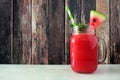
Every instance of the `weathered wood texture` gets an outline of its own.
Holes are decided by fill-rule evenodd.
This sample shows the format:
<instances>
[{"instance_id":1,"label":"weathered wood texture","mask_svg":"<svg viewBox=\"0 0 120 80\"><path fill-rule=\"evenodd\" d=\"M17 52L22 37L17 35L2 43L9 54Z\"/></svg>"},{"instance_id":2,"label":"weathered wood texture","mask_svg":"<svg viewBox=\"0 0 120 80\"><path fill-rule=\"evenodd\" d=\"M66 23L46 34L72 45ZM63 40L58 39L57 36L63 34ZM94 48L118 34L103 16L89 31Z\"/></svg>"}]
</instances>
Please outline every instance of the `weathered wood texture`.
<instances>
[{"instance_id":1,"label":"weathered wood texture","mask_svg":"<svg viewBox=\"0 0 120 80\"><path fill-rule=\"evenodd\" d=\"M11 63L11 35L10 31L11 23L11 1L9 0L0 0L0 63Z\"/></svg>"},{"instance_id":2,"label":"weathered wood texture","mask_svg":"<svg viewBox=\"0 0 120 80\"><path fill-rule=\"evenodd\" d=\"M89 17L90 13L89 15L91 9L95 10L96 8L95 4L96 6L96 0L91 0L93 1L87 0L73 0L75 1L71 0L66 0L65 5L69 6L72 14L73 14L74 20L78 23L82 22L88 24L89 22ZM69 55L69 46L70 46L69 42L72 31L72 27L70 27L71 21L70 23L69 17L66 11L65 16L65 62L68 63L70 62Z\"/></svg>"},{"instance_id":3,"label":"weathered wood texture","mask_svg":"<svg viewBox=\"0 0 120 80\"><path fill-rule=\"evenodd\" d=\"M12 63L21 63L22 53L22 39L21 32L20 23L20 19L19 15L20 9L19 11L20 7L19 4L20 4L19 0L15 0L13 4L13 16L14 14L13 21L13 51L12 55L13 53L12 58L13 58ZM16 60L16 58L17 58L17 59Z\"/></svg>"},{"instance_id":4,"label":"weathered wood texture","mask_svg":"<svg viewBox=\"0 0 120 80\"><path fill-rule=\"evenodd\" d=\"M30 65L31 61L31 48L32 50L31 43L31 0L21 0L20 4L22 5L19 6L20 8L19 16L20 20L20 26L21 30L22 42L22 61L20 62L27 64L25 63L29 63Z\"/></svg>"},{"instance_id":5,"label":"weathered wood texture","mask_svg":"<svg viewBox=\"0 0 120 80\"><path fill-rule=\"evenodd\" d=\"M120 0L113 0L115 1L111 0L110 1L110 62L113 64L120 63Z\"/></svg>"},{"instance_id":6,"label":"weathered wood texture","mask_svg":"<svg viewBox=\"0 0 120 80\"><path fill-rule=\"evenodd\" d=\"M48 0L32 0L32 64L48 64L48 34L49 36L48 31ZM51 34L51 31L50 32Z\"/></svg>"},{"instance_id":7,"label":"weathered wood texture","mask_svg":"<svg viewBox=\"0 0 120 80\"><path fill-rule=\"evenodd\" d=\"M65 40L64 37L65 34L64 27L65 29L64 24L65 24L64 21L65 23L64 16L65 10L64 10L65 8L64 3L65 5L65 1L63 0L49 0L49 3L48 10L49 8L48 12L49 16L48 18L49 22L48 33L48 49L49 53L48 56L49 64L56 64L54 63L60 64L64 64L65 62L65 56L64 58L65 54L65 50L63 49L65 49L64 44L65 43L64 40Z\"/></svg>"},{"instance_id":8,"label":"weathered wood texture","mask_svg":"<svg viewBox=\"0 0 120 80\"><path fill-rule=\"evenodd\" d=\"M109 31L109 0L96 0L96 10L101 12L105 14L107 16L107 20L101 25L97 28L96 33L97 37L101 39L99 39L99 44L100 50L99 51L99 55L102 54L100 57L101 57L105 56L103 55L104 51L106 55L107 55L104 63L109 63L109 52L110 54L109 48L110 44L109 39L109 34L110 36ZM106 45L107 52L106 53L104 48L103 50L104 47L102 46ZM105 43L104 45L103 39L105 42ZM103 40L101 40L102 38Z\"/></svg>"},{"instance_id":9,"label":"weathered wood texture","mask_svg":"<svg viewBox=\"0 0 120 80\"><path fill-rule=\"evenodd\" d=\"M14 5L13 12L14 15L13 20L13 54L12 52L13 56L13 62L11 63L15 63L30 64L31 62L31 48L32 50L31 43L31 0L14 0L13 7Z\"/></svg>"},{"instance_id":10,"label":"weathered wood texture","mask_svg":"<svg viewBox=\"0 0 120 80\"><path fill-rule=\"evenodd\" d=\"M107 56L106 63L120 63L120 35L119 33L120 29L119 24L120 26L120 1L118 0L0 0L0 63L4 63L23 64L68 64L70 63L69 52L69 40L72 32L72 28L70 26L70 21L68 15L65 11L65 6L68 5L77 23L79 22L88 23L89 23L89 14L91 9L97 10L107 15L107 21L96 30L96 35L104 39L106 43L107 49ZM101 49L100 52L103 52L103 49ZM102 46L102 44L99 45Z\"/></svg>"}]
</instances>

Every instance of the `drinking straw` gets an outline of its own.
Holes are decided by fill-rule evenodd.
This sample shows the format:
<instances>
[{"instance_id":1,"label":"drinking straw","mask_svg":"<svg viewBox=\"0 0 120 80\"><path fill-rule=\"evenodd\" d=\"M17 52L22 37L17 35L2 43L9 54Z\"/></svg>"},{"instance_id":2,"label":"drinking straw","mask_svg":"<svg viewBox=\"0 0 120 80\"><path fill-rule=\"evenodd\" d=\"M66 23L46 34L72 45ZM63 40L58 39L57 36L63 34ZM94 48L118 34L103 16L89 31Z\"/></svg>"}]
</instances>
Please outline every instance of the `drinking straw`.
<instances>
[{"instance_id":1,"label":"drinking straw","mask_svg":"<svg viewBox=\"0 0 120 80\"><path fill-rule=\"evenodd\" d=\"M66 6L66 10L69 16L70 20L72 23L73 27L76 27L77 26L74 20L72 15L68 6Z\"/></svg>"}]
</instances>

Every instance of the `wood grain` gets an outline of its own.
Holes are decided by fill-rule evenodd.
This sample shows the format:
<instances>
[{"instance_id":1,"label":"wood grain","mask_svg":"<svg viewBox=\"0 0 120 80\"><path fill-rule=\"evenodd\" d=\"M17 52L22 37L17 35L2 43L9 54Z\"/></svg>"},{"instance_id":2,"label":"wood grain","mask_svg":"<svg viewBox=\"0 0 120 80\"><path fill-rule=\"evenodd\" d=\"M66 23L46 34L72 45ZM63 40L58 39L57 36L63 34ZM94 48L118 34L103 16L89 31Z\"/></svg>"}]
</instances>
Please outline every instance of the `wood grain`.
<instances>
[{"instance_id":1,"label":"wood grain","mask_svg":"<svg viewBox=\"0 0 120 80\"><path fill-rule=\"evenodd\" d=\"M95 10L96 8L96 0L81 0L81 4L79 5L83 5L81 7L81 22L88 24L89 24L90 16L90 12L91 10Z\"/></svg>"},{"instance_id":2,"label":"wood grain","mask_svg":"<svg viewBox=\"0 0 120 80\"><path fill-rule=\"evenodd\" d=\"M116 1L110 0L110 63L115 64L116 64L120 63L120 6L119 3L120 5L120 0L114 0Z\"/></svg>"},{"instance_id":3,"label":"wood grain","mask_svg":"<svg viewBox=\"0 0 120 80\"><path fill-rule=\"evenodd\" d=\"M21 34L20 21L19 15L21 15L19 13L20 9L19 11L20 7L19 2L20 4L19 0L14 0L13 5L13 13L14 17L13 18L13 62L11 63L21 63L22 53L22 38Z\"/></svg>"},{"instance_id":4,"label":"wood grain","mask_svg":"<svg viewBox=\"0 0 120 80\"><path fill-rule=\"evenodd\" d=\"M68 15L65 11L65 6L68 5L73 15L75 20L77 23L81 22L85 23L89 23L89 14L92 9L99 11L107 15L107 21L100 26L96 31L96 35L101 38L105 40L107 48L107 58L105 62L106 63L110 63L115 64L120 63L120 26L119 28L120 22L120 0L68 0L0 0L0 63L5 64L11 63L14 64L69 64L70 62L69 53L70 55L69 49L70 45L69 44L69 40L72 32L72 28L70 26L71 23L69 19ZM103 43L102 45L100 40L99 43L101 47L100 52L98 53L103 52Z\"/></svg>"},{"instance_id":5,"label":"wood grain","mask_svg":"<svg viewBox=\"0 0 120 80\"><path fill-rule=\"evenodd\" d=\"M11 63L11 35L10 31L11 23L11 1L9 0L0 0L0 64L6 64Z\"/></svg>"},{"instance_id":6,"label":"wood grain","mask_svg":"<svg viewBox=\"0 0 120 80\"><path fill-rule=\"evenodd\" d=\"M14 4L13 15L14 13L13 24L14 24L13 31L13 63L31 64L29 63L31 63L31 0L15 0L13 4Z\"/></svg>"},{"instance_id":7,"label":"wood grain","mask_svg":"<svg viewBox=\"0 0 120 80\"><path fill-rule=\"evenodd\" d=\"M48 64L48 30L47 32L48 24L48 0L32 0L32 64Z\"/></svg>"},{"instance_id":8,"label":"wood grain","mask_svg":"<svg viewBox=\"0 0 120 80\"><path fill-rule=\"evenodd\" d=\"M111 35L109 34L109 0L105 0L103 1L103 0L98 0L96 1L96 10L104 14L107 16L107 20L103 24L99 26L96 31L96 35L97 35L97 37L102 38L105 41L106 44L106 49L107 49L106 55L107 54L107 56L104 63L109 63L109 56L110 54L109 53L110 53L110 42L109 42L109 35ZM103 44L103 42L101 40L99 40L99 46L101 48L99 52L101 54L102 53L101 57L103 55L103 52L105 52L105 50L103 49L103 45L105 45L105 44ZM104 50L104 51L103 50Z\"/></svg>"},{"instance_id":9,"label":"wood grain","mask_svg":"<svg viewBox=\"0 0 120 80\"><path fill-rule=\"evenodd\" d=\"M21 0L22 4L20 7L21 12L20 15L20 21L21 19L20 24L22 35L22 52L23 50L22 57L22 63L29 64L31 63L31 47L32 49L31 40L31 30L32 32L31 27L31 9L32 11L31 6L31 0Z\"/></svg>"},{"instance_id":10,"label":"wood grain","mask_svg":"<svg viewBox=\"0 0 120 80\"><path fill-rule=\"evenodd\" d=\"M48 14L49 12L49 16L48 18L49 22L48 33L49 31L48 36L48 52L49 50L48 58L49 64L64 64L65 62L65 44L64 46L65 41L64 43L65 38L64 38L65 33L64 29L65 27L64 21L65 22L64 18L65 14L64 16L65 11L64 8L65 10L64 4L65 4L64 2L66 1L62 0L49 0L49 4L48 9L49 9Z\"/></svg>"},{"instance_id":11,"label":"wood grain","mask_svg":"<svg viewBox=\"0 0 120 80\"><path fill-rule=\"evenodd\" d=\"M13 0L11 0L11 21L10 19L11 25L9 26L11 26L10 30L11 34L11 63L13 63Z\"/></svg>"}]
</instances>

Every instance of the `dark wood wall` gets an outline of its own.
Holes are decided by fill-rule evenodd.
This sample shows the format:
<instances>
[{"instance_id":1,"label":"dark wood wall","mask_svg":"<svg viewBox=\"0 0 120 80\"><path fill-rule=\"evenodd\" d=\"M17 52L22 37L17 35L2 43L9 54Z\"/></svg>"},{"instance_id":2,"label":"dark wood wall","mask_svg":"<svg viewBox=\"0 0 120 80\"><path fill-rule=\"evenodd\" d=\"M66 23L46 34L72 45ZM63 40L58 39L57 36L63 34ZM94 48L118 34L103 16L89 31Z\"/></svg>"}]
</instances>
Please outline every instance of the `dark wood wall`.
<instances>
[{"instance_id":1,"label":"dark wood wall","mask_svg":"<svg viewBox=\"0 0 120 80\"><path fill-rule=\"evenodd\" d=\"M100 37L104 39L106 43L107 51L107 58L105 62L106 63L112 63L112 64L116 63L120 63L120 35L119 33L120 29L119 24L120 26L120 4L119 6L120 0L114 0L116 1L110 0L0 0L0 63L3 64L55 64L69 64L69 39L73 30L70 27L70 21L68 15L65 11L65 6L68 5L76 21L79 22L89 23L89 14L90 10L95 9L107 15L107 21L99 27L96 31L97 38L98 37ZM100 52L104 52L102 48ZM102 46L101 42L99 42L101 47Z\"/></svg>"},{"instance_id":2,"label":"dark wood wall","mask_svg":"<svg viewBox=\"0 0 120 80\"><path fill-rule=\"evenodd\" d=\"M119 3L120 5L120 0L116 0L114 1L110 0L110 25L109 23L110 27L110 45L111 43L110 48L110 61L113 65L114 64L120 63L120 7Z\"/></svg>"}]
</instances>

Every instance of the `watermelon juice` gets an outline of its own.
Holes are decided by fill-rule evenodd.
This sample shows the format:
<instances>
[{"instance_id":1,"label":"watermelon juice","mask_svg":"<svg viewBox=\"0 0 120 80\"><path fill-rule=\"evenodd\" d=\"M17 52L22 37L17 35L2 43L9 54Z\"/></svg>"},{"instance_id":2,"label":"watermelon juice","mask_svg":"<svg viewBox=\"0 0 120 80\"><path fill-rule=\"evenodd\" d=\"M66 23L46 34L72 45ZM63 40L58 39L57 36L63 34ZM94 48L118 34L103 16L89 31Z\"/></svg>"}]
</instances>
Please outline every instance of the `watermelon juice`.
<instances>
[{"instance_id":1,"label":"watermelon juice","mask_svg":"<svg viewBox=\"0 0 120 80\"><path fill-rule=\"evenodd\" d=\"M88 25L83 23L81 23L77 24L74 20L71 13L69 8L67 7L66 6L66 10L70 18L72 24L71 25L73 28L73 33L70 39L70 63L73 70L77 72L88 73L94 72L97 68L98 62L98 44L96 36L94 34L94 30L102 23L106 20L106 16L103 14L97 11L93 10L90 11L90 21ZM99 62L103 62L105 60L106 56L104 54L104 58L99 60ZM102 38L101 40L104 42L104 41ZM104 47L106 48L105 45L104 43ZM106 49L105 50L106 53Z\"/></svg>"},{"instance_id":2,"label":"watermelon juice","mask_svg":"<svg viewBox=\"0 0 120 80\"><path fill-rule=\"evenodd\" d=\"M97 69L98 61L98 53L97 55L98 51L97 53L98 49L98 44L96 36L92 34L85 32L81 32L83 33L79 33L75 34L73 33L70 39L70 62L72 69L76 72L89 73L93 72Z\"/></svg>"}]
</instances>

